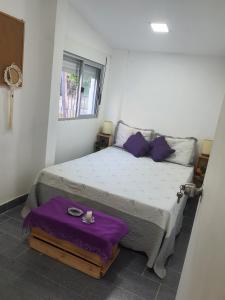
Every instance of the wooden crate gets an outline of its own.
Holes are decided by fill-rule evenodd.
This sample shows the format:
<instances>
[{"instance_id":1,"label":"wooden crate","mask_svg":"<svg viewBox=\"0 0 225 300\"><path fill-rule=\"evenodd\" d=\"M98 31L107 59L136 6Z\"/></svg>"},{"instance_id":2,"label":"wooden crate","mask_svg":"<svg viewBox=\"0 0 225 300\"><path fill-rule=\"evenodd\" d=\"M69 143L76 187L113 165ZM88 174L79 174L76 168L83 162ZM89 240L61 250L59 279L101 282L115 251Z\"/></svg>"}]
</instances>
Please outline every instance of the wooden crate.
<instances>
[{"instance_id":1,"label":"wooden crate","mask_svg":"<svg viewBox=\"0 0 225 300\"><path fill-rule=\"evenodd\" d=\"M67 241L56 238L50 235L44 231L38 228L32 228L31 234L28 238L28 240L30 247L63 263L67 265L85 273L99 280L107 271L111 265L118 255L120 251L117 244L113 249L112 255L109 261L105 265L101 260L101 256L78 247Z\"/></svg>"}]
</instances>

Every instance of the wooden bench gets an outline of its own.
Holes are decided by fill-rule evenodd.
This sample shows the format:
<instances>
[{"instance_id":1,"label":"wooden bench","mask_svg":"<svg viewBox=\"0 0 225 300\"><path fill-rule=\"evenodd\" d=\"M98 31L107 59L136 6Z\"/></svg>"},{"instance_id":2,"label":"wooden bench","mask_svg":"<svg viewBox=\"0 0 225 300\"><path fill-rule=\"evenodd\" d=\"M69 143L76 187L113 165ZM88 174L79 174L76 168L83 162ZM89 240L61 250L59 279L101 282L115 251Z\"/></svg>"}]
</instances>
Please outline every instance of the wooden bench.
<instances>
[{"instance_id":1,"label":"wooden bench","mask_svg":"<svg viewBox=\"0 0 225 300\"><path fill-rule=\"evenodd\" d=\"M107 271L114 261L118 255L120 250L119 251L118 245L114 246L111 258L104 264L102 261L100 256L96 254L83 249L78 247L67 241L59 239L54 237L42 230L38 228L32 228L30 236L29 235L28 240L30 247L65 264L89 275L99 280Z\"/></svg>"}]
</instances>

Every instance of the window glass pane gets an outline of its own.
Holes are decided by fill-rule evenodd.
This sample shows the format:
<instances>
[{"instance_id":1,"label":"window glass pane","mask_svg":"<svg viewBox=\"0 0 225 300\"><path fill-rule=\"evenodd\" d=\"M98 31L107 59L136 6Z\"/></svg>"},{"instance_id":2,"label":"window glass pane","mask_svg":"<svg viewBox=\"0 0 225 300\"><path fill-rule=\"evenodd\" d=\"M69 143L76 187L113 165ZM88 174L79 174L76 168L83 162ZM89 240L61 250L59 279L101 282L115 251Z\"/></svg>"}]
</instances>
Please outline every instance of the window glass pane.
<instances>
[{"instance_id":1,"label":"window glass pane","mask_svg":"<svg viewBox=\"0 0 225 300\"><path fill-rule=\"evenodd\" d=\"M83 75L82 82L81 95L79 111L79 115L95 115L96 111L96 106L97 96L99 92L99 86L100 74L101 70L95 67L85 64L83 68Z\"/></svg>"},{"instance_id":2,"label":"window glass pane","mask_svg":"<svg viewBox=\"0 0 225 300\"><path fill-rule=\"evenodd\" d=\"M59 109L59 119L72 119L79 118L96 117L100 100L101 80L102 65L95 62L91 61L85 59L65 51L63 57L63 66L61 76L60 90Z\"/></svg>"},{"instance_id":3,"label":"window glass pane","mask_svg":"<svg viewBox=\"0 0 225 300\"><path fill-rule=\"evenodd\" d=\"M63 65L63 69L61 75L60 95L59 108L59 117L60 119L69 118L75 118L77 109L79 94L80 71L81 69L81 62L76 60L72 62L70 61L64 60Z\"/></svg>"}]
</instances>

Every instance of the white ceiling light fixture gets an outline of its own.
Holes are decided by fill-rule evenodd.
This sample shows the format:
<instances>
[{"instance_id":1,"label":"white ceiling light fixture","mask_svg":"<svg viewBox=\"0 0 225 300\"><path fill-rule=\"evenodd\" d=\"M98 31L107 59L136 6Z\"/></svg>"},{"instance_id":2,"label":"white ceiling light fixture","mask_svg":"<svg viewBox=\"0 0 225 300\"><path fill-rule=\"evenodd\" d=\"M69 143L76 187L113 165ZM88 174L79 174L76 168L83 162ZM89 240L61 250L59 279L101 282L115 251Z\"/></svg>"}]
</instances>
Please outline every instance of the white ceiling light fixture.
<instances>
[{"instance_id":1,"label":"white ceiling light fixture","mask_svg":"<svg viewBox=\"0 0 225 300\"><path fill-rule=\"evenodd\" d=\"M168 33L169 31L168 25L165 23L151 23L150 25L153 32L158 33Z\"/></svg>"}]
</instances>

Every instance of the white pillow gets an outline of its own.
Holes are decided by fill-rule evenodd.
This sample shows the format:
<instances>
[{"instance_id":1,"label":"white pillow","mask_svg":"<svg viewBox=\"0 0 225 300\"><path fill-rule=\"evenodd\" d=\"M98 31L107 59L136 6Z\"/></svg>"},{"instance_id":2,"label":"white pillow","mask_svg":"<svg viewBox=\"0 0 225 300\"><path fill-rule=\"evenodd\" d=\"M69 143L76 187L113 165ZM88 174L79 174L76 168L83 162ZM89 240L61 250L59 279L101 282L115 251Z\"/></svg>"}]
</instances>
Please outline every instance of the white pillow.
<instances>
[{"instance_id":1,"label":"white pillow","mask_svg":"<svg viewBox=\"0 0 225 300\"><path fill-rule=\"evenodd\" d=\"M152 140L154 132L153 130L141 129L133 128L133 134L134 134L138 132L142 132L141 133L146 140L146 141L150 142Z\"/></svg>"},{"instance_id":2,"label":"white pillow","mask_svg":"<svg viewBox=\"0 0 225 300\"><path fill-rule=\"evenodd\" d=\"M193 165L194 161L196 145L196 140L193 138L179 138L165 137L167 142L171 148L175 150L176 151L165 160L167 161L187 166Z\"/></svg>"},{"instance_id":3,"label":"white pillow","mask_svg":"<svg viewBox=\"0 0 225 300\"><path fill-rule=\"evenodd\" d=\"M117 129L115 140L115 146L123 148L124 143L126 142L129 137L133 134L133 129L130 127L122 123L119 123Z\"/></svg>"},{"instance_id":4,"label":"white pillow","mask_svg":"<svg viewBox=\"0 0 225 300\"><path fill-rule=\"evenodd\" d=\"M117 126L115 138L115 146L123 148L123 145L132 134L136 134L138 131L141 132L144 137L147 141L150 141L152 139L154 131L152 130L135 128L123 123L122 121L119 121Z\"/></svg>"}]
</instances>

